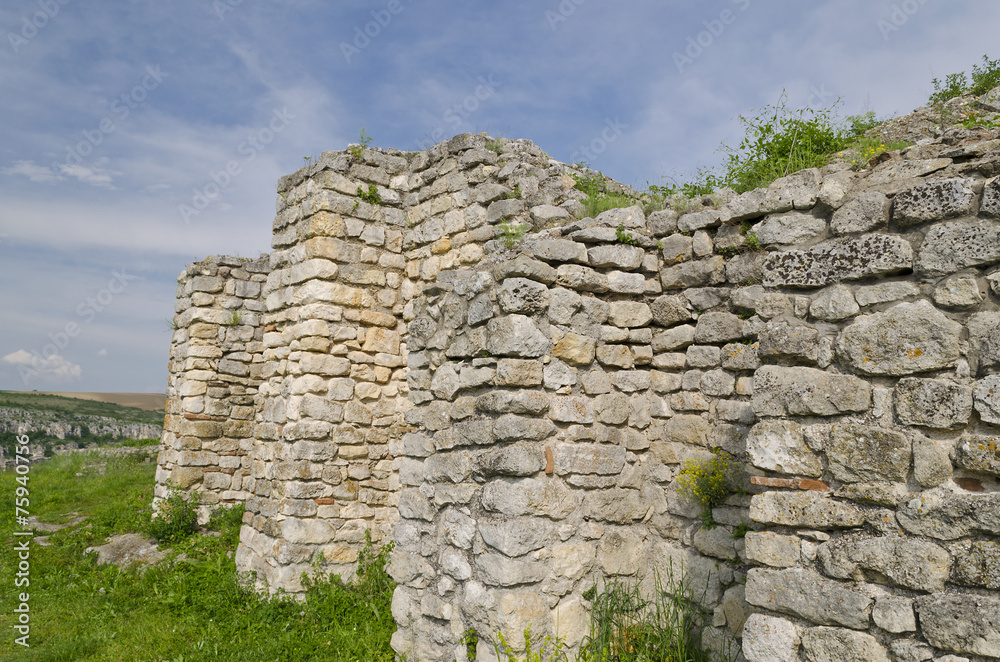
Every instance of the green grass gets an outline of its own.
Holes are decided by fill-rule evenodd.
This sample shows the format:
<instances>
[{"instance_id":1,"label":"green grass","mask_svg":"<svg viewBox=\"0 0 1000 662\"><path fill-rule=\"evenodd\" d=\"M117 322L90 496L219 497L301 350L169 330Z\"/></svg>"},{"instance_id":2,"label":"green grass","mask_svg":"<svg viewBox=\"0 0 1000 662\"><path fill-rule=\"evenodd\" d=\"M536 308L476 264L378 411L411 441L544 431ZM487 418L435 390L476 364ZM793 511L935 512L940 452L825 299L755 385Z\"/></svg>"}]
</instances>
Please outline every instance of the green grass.
<instances>
[{"instance_id":1,"label":"green grass","mask_svg":"<svg viewBox=\"0 0 1000 662\"><path fill-rule=\"evenodd\" d=\"M0 572L6 579L1 592L4 605L14 604L15 590L30 592L31 648L16 646L8 633L0 641L0 658L22 661L159 661L188 662L196 660L252 661L263 660L393 660L388 638L396 627L389 611L393 584L384 571L385 553L368 552L360 583L346 588L334 577L313 577L302 602L283 596L261 599L240 581L233 561L242 511L218 512L210 524L222 535L194 535L174 544L173 551L185 553L141 572L97 565L93 555L83 555L85 547L101 544L109 534L148 530L155 464L128 458L102 459L90 454L59 457L32 467L29 476L30 512L46 522L68 521L76 514L88 516L84 523L50 535L51 546L31 545L30 587L15 589L12 580L18 559L9 544L0 553ZM12 508L16 484L11 470L0 474L0 498ZM0 537L12 541L14 526L9 516L0 522ZM6 608L0 615L0 629L12 634L13 614Z\"/></svg>"}]
</instances>

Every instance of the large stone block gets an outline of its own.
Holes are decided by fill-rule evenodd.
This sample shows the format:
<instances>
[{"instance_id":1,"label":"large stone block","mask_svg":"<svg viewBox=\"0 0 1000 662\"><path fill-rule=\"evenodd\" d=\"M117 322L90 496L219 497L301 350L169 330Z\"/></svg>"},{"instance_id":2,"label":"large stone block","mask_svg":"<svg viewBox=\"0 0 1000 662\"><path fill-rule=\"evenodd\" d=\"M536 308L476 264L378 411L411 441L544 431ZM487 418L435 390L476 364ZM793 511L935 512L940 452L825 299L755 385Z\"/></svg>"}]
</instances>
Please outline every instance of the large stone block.
<instances>
[{"instance_id":1,"label":"large stone block","mask_svg":"<svg viewBox=\"0 0 1000 662\"><path fill-rule=\"evenodd\" d=\"M743 338L743 320L737 316L726 312L709 312L701 315L698 320L695 330L694 340L700 344L719 343L724 343Z\"/></svg>"},{"instance_id":2,"label":"large stone block","mask_svg":"<svg viewBox=\"0 0 1000 662\"><path fill-rule=\"evenodd\" d=\"M749 513L751 521L784 526L829 529L846 528L858 526L865 522L864 510L851 503L839 501L809 491L800 493L794 492L768 492L752 496Z\"/></svg>"},{"instance_id":3,"label":"large stone block","mask_svg":"<svg viewBox=\"0 0 1000 662\"><path fill-rule=\"evenodd\" d=\"M935 225L928 230L919 251L915 267L916 272L922 276L942 276L965 268L992 264L1000 262L1000 225L993 221L978 219L974 220L958 220Z\"/></svg>"},{"instance_id":4,"label":"large stone block","mask_svg":"<svg viewBox=\"0 0 1000 662\"><path fill-rule=\"evenodd\" d=\"M824 445L828 461L828 468L836 479L843 482L890 481L905 482L909 472L911 456L911 442L907 436L898 432L877 427L855 424L833 425Z\"/></svg>"},{"instance_id":5,"label":"large stone block","mask_svg":"<svg viewBox=\"0 0 1000 662\"><path fill-rule=\"evenodd\" d=\"M869 610L873 602L872 598L848 585L826 578L811 570L796 568L781 570L754 568L747 573L746 600L752 605L805 619L814 623L826 625L835 625L864 630L869 627Z\"/></svg>"},{"instance_id":6,"label":"large stone block","mask_svg":"<svg viewBox=\"0 0 1000 662\"><path fill-rule=\"evenodd\" d=\"M904 227L934 220L941 220L970 213L976 200L977 181L973 179L951 178L925 182L898 194L893 201L893 220L897 225Z\"/></svg>"},{"instance_id":7,"label":"large stone block","mask_svg":"<svg viewBox=\"0 0 1000 662\"><path fill-rule=\"evenodd\" d=\"M487 324L488 331L487 348L492 354L500 356L531 357L538 357L545 353L549 347L548 339L541 333L529 317L515 314L492 319Z\"/></svg>"},{"instance_id":8,"label":"large stone block","mask_svg":"<svg viewBox=\"0 0 1000 662\"><path fill-rule=\"evenodd\" d=\"M624 446L605 444L559 444L553 448L554 470L557 475L582 474L614 475L620 473L624 467L626 454L626 450Z\"/></svg>"},{"instance_id":9,"label":"large stone block","mask_svg":"<svg viewBox=\"0 0 1000 662\"><path fill-rule=\"evenodd\" d=\"M816 364L819 353L818 330L801 322L791 323L785 319L777 319L769 321L759 336L758 355L761 360L770 362L787 361L801 363Z\"/></svg>"},{"instance_id":10,"label":"large stone block","mask_svg":"<svg viewBox=\"0 0 1000 662\"><path fill-rule=\"evenodd\" d=\"M964 585L995 590L1000 589L1000 542L988 541L974 541L966 545L959 546L952 550L955 554L956 564L954 575L954 581Z\"/></svg>"},{"instance_id":11,"label":"large stone block","mask_svg":"<svg viewBox=\"0 0 1000 662\"><path fill-rule=\"evenodd\" d=\"M886 227L890 218L891 201L881 192L873 191L863 193L848 202L835 212L831 220L830 226L833 233L839 235L860 232L866 232Z\"/></svg>"},{"instance_id":12,"label":"large stone block","mask_svg":"<svg viewBox=\"0 0 1000 662\"><path fill-rule=\"evenodd\" d=\"M769 216L763 221L754 226L753 231L761 245L788 245L797 244L821 237L826 229L826 222L822 219L808 213L796 212Z\"/></svg>"},{"instance_id":13,"label":"large stone block","mask_svg":"<svg viewBox=\"0 0 1000 662\"><path fill-rule=\"evenodd\" d=\"M991 375L981 380L977 381L974 387L974 405L982 420L989 423L1000 424L1000 375Z\"/></svg>"},{"instance_id":14,"label":"large stone block","mask_svg":"<svg viewBox=\"0 0 1000 662\"><path fill-rule=\"evenodd\" d=\"M770 253L763 263L764 285L768 287L820 287L846 280L854 280L900 272L910 269L913 264L912 246L904 239L895 236L872 234L854 238L830 241L807 250L798 250Z\"/></svg>"},{"instance_id":15,"label":"large stone block","mask_svg":"<svg viewBox=\"0 0 1000 662\"><path fill-rule=\"evenodd\" d=\"M817 559L824 574L837 578L888 584L918 591L931 592L943 590L951 572L952 560L950 554L940 546L927 541L899 536L873 538L866 535L862 537L846 537L823 543L817 551Z\"/></svg>"},{"instance_id":16,"label":"large stone block","mask_svg":"<svg viewBox=\"0 0 1000 662\"><path fill-rule=\"evenodd\" d=\"M822 464L820 458L808 448L805 442L803 426L795 422L782 420L767 420L759 423L752 428L746 440L746 449L752 464L759 468L780 473L818 477L822 475Z\"/></svg>"},{"instance_id":17,"label":"large stone block","mask_svg":"<svg viewBox=\"0 0 1000 662\"><path fill-rule=\"evenodd\" d=\"M663 269L660 273L661 283L664 289L669 290L716 285L724 282L726 277L726 262L722 256L714 256L714 257L692 262L687 262Z\"/></svg>"},{"instance_id":18,"label":"large stone block","mask_svg":"<svg viewBox=\"0 0 1000 662\"><path fill-rule=\"evenodd\" d=\"M799 651L801 640L801 629L790 620L761 614L751 614L743 626L742 651L747 662L799 662Z\"/></svg>"},{"instance_id":19,"label":"large stone block","mask_svg":"<svg viewBox=\"0 0 1000 662\"><path fill-rule=\"evenodd\" d=\"M478 522L478 527L485 543L495 549L510 557L518 557L551 544L555 538L554 524L545 519L525 517L511 520L507 518L498 520L482 519Z\"/></svg>"},{"instance_id":20,"label":"large stone block","mask_svg":"<svg viewBox=\"0 0 1000 662\"><path fill-rule=\"evenodd\" d=\"M918 598L916 602L922 633L933 646L954 652L1000 658L1000 597L948 592Z\"/></svg>"},{"instance_id":21,"label":"large stone block","mask_svg":"<svg viewBox=\"0 0 1000 662\"><path fill-rule=\"evenodd\" d=\"M745 541L746 559L769 566L781 568L792 567L799 563L801 551L799 538L795 536L788 536L766 531L760 532L751 531L746 534Z\"/></svg>"},{"instance_id":22,"label":"large stone block","mask_svg":"<svg viewBox=\"0 0 1000 662\"><path fill-rule=\"evenodd\" d=\"M557 520L563 519L571 514L577 507L579 499L562 481L546 479L527 478L511 480L496 480L489 483L483 488L481 500L484 510L512 517L523 516L542 516Z\"/></svg>"},{"instance_id":23,"label":"large stone block","mask_svg":"<svg viewBox=\"0 0 1000 662\"><path fill-rule=\"evenodd\" d=\"M894 407L897 421L905 425L912 425L943 429L957 429L967 425L972 411L972 388L942 380L911 378L903 378L897 383L894 393Z\"/></svg>"},{"instance_id":24,"label":"large stone block","mask_svg":"<svg viewBox=\"0 0 1000 662\"><path fill-rule=\"evenodd\" d=\"M802 637L802 649L807 658L812 662L890 662L887 649L874 637L868 634L839 628L825 627L807 628Z\"/></svg>"},{"instance_id":25,"label":"large stone block","mask_svg":"<svg viewBox=\"0 0 1000 662\"><path fill-rule=\"evenodd\" d=\"M897 519L904 530L912 534L943 540L954 540L975 533L1000 537L1000 492L973 493L957 491L942 486L931 490L925 491L900 505L897 514Z\"/></svg>"},{"instance_id":26,"label":"large stone block","mask_svg":"<svg viewBox=\"0 0 1000 662\"><path fill-rule=\"evenodd\" d=\"M965 469L972 471L989 474L1000 477L1000 435L991 436L977 435L965 435L958 442L956 456L956 464Z\"/></svg>"},{"instance_id":27,"label":"large stone block","mask_svg":"<svg viewBox=\"0 0 1000 662\"><path fill-rule=\"evenodd\" d=\"M948 368L956 364L960 356L959 343L962 325L951 320L925 300L914 303L901 303L884 312L861 316L841 333L837 341L837 353L853 367L864 374L897 376Z\"/></svg>"},{"instance_id":28,"label":"large stone block","mask_svg":"<svg viewBox=\"0 0 1000 662\"><path fill-rule=\"evenodd\" d=\"M850 412L866 411L871 403L871 386L863 380L852 376L835 374L812 368L797 367L763 366L754 373L752 404L757 416L810 415L829 416Z\"/></svg>"},{"instance_id":29,"label":"large stone block","mask_svg":"<svg viewBox=\"0 0 1000 662\"><path fill-rule=\"evenodd\" d=\"M536 281L524 278L508 278L502 283L497 292L497 299L502 310L507 313L521 313L529 315L535 314L546 310L549 304L549 291L545 285Z\"/></svg>"}]
</instances>

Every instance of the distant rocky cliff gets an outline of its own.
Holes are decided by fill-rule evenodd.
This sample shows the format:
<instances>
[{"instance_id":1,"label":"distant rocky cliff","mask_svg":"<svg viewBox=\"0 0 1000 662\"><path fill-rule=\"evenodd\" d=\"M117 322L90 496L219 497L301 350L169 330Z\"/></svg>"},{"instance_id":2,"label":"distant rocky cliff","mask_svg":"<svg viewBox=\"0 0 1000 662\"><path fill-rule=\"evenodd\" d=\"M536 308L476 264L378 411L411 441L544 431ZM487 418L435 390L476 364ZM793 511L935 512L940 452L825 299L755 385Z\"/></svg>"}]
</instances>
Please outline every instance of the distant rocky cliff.
<instances>
[{"instance_id":1,"label":"distant rocky cliff","mask_svg":"<svg viewBox=\"0 0 1000 662\"><path fill-rule=\"evenodd\" d=\"M0 432L12 432L18 434L40 433L62 439L81 436L84 425L92 435L109 435L114 437L140 439L159 437L162 433L162 426L153 424L124 422L113 418L99 416L79 415L61 419L47 412L36 412L19 409L10 409L0 408Z\"/></svg>"}]
</instances>

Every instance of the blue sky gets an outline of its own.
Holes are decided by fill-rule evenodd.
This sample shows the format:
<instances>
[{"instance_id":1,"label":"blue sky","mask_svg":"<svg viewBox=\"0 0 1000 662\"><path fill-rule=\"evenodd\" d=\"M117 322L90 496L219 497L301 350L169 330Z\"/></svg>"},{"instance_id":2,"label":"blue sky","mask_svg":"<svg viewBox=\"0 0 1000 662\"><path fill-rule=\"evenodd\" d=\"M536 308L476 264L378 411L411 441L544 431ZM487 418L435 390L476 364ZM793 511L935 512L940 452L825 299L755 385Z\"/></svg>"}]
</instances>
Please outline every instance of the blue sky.
<instances>
[{"instance_id":1,"label":"blue sky","mask_svg":"<svg viewBox=\"0 0 1000 662\"><path fill-rule=\"evenodd\" d=\"M554 158L567 162L585 160L611 177L639 187L720 163L719 144L740 142L738 115L776 101L784 89L791 107L830 105L840 97L842 115L873 109L880 115L904 114L926 102L933 77L968 69L995 46L1000 4L988 2L838 0L808 3L725 0L710 2L563 0L493 3L398 0L323 2L316 0L123 0L95 4L76 0L8 0L0 6L0 274L0 390L163 392L177 273L210 253L254 256L269 250L277 178L302 166L303 158L355 142L364 126L376 145L410 151L468 131L531 139Z\"/></svg>"}]
</instances>

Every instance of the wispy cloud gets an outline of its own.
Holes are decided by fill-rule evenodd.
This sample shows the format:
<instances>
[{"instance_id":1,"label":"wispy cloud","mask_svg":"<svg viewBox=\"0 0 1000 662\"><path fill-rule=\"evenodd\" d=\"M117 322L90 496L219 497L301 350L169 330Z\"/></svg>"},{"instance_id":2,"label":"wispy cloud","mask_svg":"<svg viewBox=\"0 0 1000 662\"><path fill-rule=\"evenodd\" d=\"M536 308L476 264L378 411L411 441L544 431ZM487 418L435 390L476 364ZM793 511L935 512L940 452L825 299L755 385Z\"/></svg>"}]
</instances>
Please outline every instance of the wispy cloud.
<instances>
[{"instance_id":1,"label":"wispy cloud","mask_svg":"<svg viewBox=\"0 0 1000 662\"><path fill-rule=\"evenodd\" d=\"M0 361L16 368L25 386L35 383L65 384L80 380L82 376L82 367L57 354L44 357L21 349L3 356Z\"/></svg>"}]
</instances>

